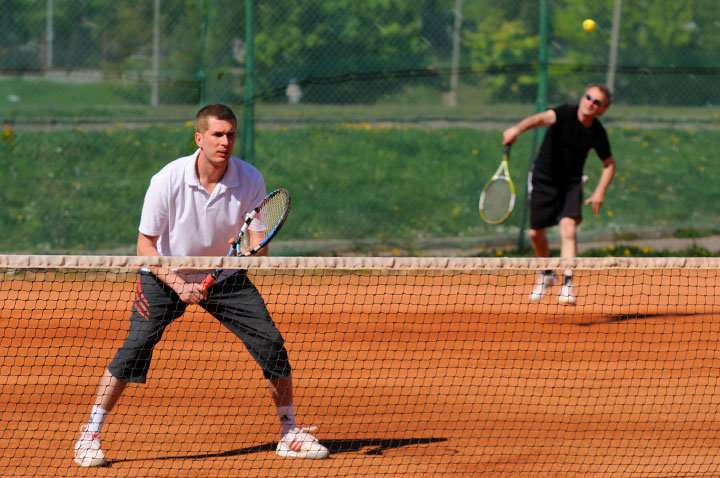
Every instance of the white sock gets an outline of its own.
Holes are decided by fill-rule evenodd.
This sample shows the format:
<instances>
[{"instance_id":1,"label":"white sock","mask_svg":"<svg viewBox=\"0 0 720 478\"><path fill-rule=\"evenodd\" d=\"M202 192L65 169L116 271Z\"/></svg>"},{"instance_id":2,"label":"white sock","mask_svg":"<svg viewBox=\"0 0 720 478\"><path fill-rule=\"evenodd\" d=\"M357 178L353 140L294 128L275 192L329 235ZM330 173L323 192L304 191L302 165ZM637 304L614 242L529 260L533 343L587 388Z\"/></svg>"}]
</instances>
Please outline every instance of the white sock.
<instances>
[{"instance_id":1,"label":"white sock","mask_svg":"<svg viewBox=\"0 0 720 478\"><path fill-rule=\"evenodd\" d=\"M87 432L95 434L97 433L99 434L102 427L104 421L108 412L98 406L93 406L90 417L87 427Z\"/></svg>"},{"instance_id":2,"label":"white sock","mask_svg":"<svg viewBox=\"0 0 720 478\"><path fill-rule=\"evenodd\" d=\"M295 418L294 406L292 404L287 406L277 406L277 414L280 420L281 426L281 436L283 436L292 429L297 427L296 423Z\"/></svg>"}]
</instances>

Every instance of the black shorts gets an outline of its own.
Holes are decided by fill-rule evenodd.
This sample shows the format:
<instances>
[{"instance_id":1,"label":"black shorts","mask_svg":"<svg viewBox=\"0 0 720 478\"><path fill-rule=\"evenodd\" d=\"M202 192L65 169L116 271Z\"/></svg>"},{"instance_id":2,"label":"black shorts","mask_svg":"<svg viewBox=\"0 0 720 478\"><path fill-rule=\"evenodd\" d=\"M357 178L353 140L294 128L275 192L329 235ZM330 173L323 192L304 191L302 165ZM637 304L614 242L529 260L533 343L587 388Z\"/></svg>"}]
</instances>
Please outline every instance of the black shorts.
<instances>
[{"instance_id":1,"label":"black shorts","mask_svg":"<svg viewBox=\"0 0 720 478\"><path fill-rule=\"evenodd\" d=\"M534 176L531 171L529 180L530 184L530 228L534 230L544 229L559 224L560 219L567 217L577 219L579 223L582 219L582 208L583 190L581 181L559 184L542 180Z\"/></svg>"},{"instance_id":2,"label":"black shorts","mask_svg":"<svg viewBox=\"0 0 720 478\"><path fill-rule=\"evenodd\" d=\"M291 369L283 337L274 324L261 296L243 270L208 288L207 299L199 304L238 337L261 367L266 378L271 379L285 378L290 375ZM124 344L117 352L108 369L115 378L127 382L145 383L154 348L161 338L166 327L185 312L187 306L172 289L151 273L142 272L137 283L130 320L130 328Z\"/></svg>"}]
</instances>

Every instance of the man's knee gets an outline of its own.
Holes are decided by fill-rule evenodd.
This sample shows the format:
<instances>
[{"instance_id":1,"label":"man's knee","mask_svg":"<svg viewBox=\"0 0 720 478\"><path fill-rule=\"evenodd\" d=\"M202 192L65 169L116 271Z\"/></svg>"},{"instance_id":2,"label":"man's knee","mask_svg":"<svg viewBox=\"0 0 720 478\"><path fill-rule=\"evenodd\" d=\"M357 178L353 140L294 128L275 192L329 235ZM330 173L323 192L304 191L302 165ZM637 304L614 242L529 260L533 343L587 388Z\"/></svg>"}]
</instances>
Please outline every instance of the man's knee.
<instances>
[{"instance_id":1,"label":"man's knee","mask_svg":"<svg viewBox=\"0 0 720 478\"><path fill-rule=\"evenodd\" d=\"M563 218L560 222L560 232L562 240L575 240L576 236L576 232L579 221L574 218Z\"/></svg>"},{"instance_id":2,"label":"man's knee","mask_svg":"<svg viewBox=\"0 0 720 478\"><path fill-rule=\"evenodd\" d=\"M529 235L530 239L534 242L535 241L544 239L545 235L545 230L543 229L530 229L529 231Z\"/></svg>"}]
</instances>

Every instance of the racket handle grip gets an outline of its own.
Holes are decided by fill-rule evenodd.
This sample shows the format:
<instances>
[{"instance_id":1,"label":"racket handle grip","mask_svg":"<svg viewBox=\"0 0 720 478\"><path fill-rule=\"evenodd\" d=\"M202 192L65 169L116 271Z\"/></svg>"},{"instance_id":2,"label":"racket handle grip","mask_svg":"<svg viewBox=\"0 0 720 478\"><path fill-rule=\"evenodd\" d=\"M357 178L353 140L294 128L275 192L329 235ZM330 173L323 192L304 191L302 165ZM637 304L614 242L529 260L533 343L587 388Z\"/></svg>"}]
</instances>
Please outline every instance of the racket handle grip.
<instances>
[{"instance_id":1,"label":"racket handle grip","mask_svg":"<svg viewBox=\"0 0 720 478\"><path fill-rule=\"evenodd\" d=\"M205 290L206 290L216 282L216 279L210 274L203 280L202 285Z\"/></svg>"}]
</instances>

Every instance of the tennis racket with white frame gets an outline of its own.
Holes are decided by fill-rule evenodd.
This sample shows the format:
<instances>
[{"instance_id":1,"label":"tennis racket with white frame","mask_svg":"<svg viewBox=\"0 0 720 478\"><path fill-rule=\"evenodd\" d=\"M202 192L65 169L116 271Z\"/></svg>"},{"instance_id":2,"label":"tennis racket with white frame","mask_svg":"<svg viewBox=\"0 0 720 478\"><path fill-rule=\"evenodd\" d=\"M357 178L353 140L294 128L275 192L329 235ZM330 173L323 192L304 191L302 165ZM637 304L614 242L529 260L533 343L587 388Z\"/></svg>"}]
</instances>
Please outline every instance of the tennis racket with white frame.
<instances>
[{"instance_id":1,"label":"tennis racket with white frame","mask_svg":"<svg viewBox=\"0 0 720 478\"><path fill-rule=\"evenodd\" d=\"M291 202L290 195L287 190L281 188L273 191L264 198L247 216L236 239L231 246L227 256L249 256L255 254L268 244L277 234L282 227L289 213ZM218 268L207 276L202 283L206 290L215 282L223 270Z\"/></svg>"},{"instance_id":2,"label":"tennis racket with white frame","mask_svg":"<svg viewBox=\"0 0 720 478\"><path fill-rule=\"evenodd\" d=\"M509 144L504 147L503 157L499 166L495 173L482 190L479 200L479 212L483 220L490 224L499 224L506 220L510 215L514 207L515 199L515 188L510 175L508 167L508 160L510 153L511 145Z\"/></svg>"}]
</instances>

